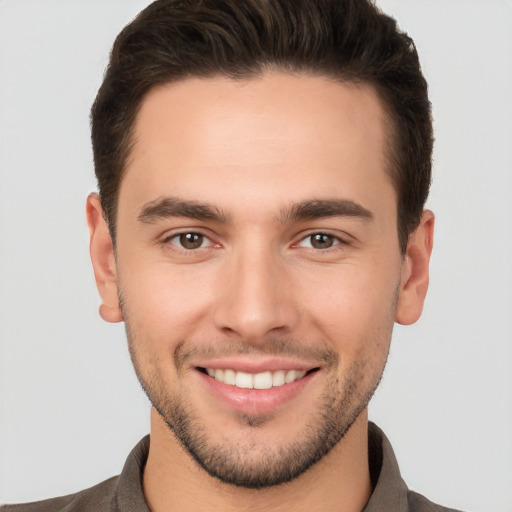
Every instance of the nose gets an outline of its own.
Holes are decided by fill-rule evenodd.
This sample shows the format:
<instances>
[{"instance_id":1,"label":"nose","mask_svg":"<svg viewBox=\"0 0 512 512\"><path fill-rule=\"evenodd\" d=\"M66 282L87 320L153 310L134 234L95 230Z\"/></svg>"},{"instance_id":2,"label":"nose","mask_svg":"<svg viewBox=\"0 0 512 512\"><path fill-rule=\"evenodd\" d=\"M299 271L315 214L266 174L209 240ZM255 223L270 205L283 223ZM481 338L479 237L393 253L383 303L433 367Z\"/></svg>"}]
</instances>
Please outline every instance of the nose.
<instances>
[{"instance_id":1,"label":"nose","mask_svg":"<svg viewBox=\"0 0 512 512\"><path fill-rule=\"evenodd\" d=\"M289 334L297 327L299 320L299 310L295 303L293 295L292 279L284 261L259 243L257 247L249 247L233 252L232 256L225 261L222 276L217 284L217 295L213 313L215 326L224 333L236 334L247 343L257 344L270 335L280 335Z\"/></svg>"}]
</instances>

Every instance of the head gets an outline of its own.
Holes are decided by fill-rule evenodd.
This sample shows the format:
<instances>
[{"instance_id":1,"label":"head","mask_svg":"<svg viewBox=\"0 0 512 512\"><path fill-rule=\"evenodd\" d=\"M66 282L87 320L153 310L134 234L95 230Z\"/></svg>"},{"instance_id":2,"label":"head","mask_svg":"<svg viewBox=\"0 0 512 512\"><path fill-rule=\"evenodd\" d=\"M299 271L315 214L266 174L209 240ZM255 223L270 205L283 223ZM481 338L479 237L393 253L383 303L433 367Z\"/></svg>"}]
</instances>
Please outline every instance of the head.
<instances>
[{"instance_id":1,"label":"head","mask_svg":"<svg viewBox=\"0 0 512 512\"><path fill-rule=\"evenodd\" d=\"M142 102L149 91L157 86L191 77L208 77L223 76L241 80L259 76L269 69L327 77L341 82L370 85L375 89L386 112L389 131L386 169L396 190L398 214L397 221L400 249L404 253L409 235L417 226L429 192L433 138L430 104L427 94L427 84L421 72L417 53L412 39L398 29L395 20L382 13L368 0L247 0L242 3L235 0L178 1L158 0L145 9L118 36L113 46L109 65L91 113L92 136L95 166L102 204L115 244L117 203L119 188L133 144L133 126Z\"/></svg>"},{"instance_id":2,"label":"head","mask_svg":"<svg viewBox=\"0 0 512 512\"><path fill-rule=\"evenodd\" d=\"M364 417L366 407L380 379L386 360L394 322L411 323L418 319L426 292L433 220L423 209L430 180L431 126L426 87L412 42L369 2L331 0L159 1L146 8L118 37L92 115L94 153L101 198L90 197L88 205L92 257L106 321L125 321L131 354L138 377L159 415L185 449L209 474L231 484L256 488L272 486L294 479L337 450L349 429Z\"/></svg>"}]
</instances>

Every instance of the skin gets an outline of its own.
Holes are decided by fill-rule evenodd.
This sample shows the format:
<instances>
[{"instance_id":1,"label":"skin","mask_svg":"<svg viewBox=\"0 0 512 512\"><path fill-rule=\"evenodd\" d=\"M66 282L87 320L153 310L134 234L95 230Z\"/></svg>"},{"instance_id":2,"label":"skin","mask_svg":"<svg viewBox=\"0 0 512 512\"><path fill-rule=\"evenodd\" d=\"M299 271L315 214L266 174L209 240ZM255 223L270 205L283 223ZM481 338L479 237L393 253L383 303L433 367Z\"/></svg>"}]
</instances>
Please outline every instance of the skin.
<instances>
[{"instance_id":1,"label":"skin","mask_svg":"<svg viewBox=\"0 0 512 512\"><path fill-rule=\"evenodd\" d=\"M259 78L235 81L226 78L190 79L153 89L145 98L135 124L135 142L119 192L116 252L109 235L97 194L88 197L87 214L91 235L91 255L102 302L100 313L109 322L125 321L135 370L154 404L151 415L151 447L144 475L145 496L152 510L289 510L291 502L294 510L362 510L371 493L367 454L367 403L384 370L394 321L407 325L419 319L428 285L428 266L432 245L434 215L426 210L403 255L398 245L396 195L386 170L387 125L384 111L374 89L312 76L270 72ZM238 471L271 474L293 447L304 447L309 433L317 432L317 445L334 426L325 424L325 416L344 426L323 457L285 484L254 489L231 485L212 475L213 461L205 472L179 440L176 409L186 417L194 437L199 431L206 442L205 453L220 454L224 462L238 462ZM252 390L237 398L197 368L201 367L275 369L282 365L314 369L289 397L282 387L263 392ZM345 206L334 212L297 215L297 205L321 202ZM197 218L175 208L176 200L209 205L208 215ZM186 249L180 236L189 232L204 236L198 249ZM316 244L313 234L323 234L321 245Z\"/></svg>"}]
</instances>

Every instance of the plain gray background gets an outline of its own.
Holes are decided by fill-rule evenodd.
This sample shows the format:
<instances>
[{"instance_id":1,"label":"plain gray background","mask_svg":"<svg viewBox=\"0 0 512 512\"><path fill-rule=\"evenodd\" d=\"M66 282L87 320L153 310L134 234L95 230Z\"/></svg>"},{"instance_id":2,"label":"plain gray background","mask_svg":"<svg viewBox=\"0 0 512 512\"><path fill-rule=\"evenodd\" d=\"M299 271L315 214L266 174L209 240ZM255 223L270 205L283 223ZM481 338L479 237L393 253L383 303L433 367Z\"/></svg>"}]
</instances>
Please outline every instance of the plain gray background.
<instances>
[{"instance_id":1,"label":"plain gray background","mask_svg":"<svg viewBox=\"0 0 512 512\"><path fill-rule=\"evenodd\" d=\"M103 323L96 312L99 302L88 257L88 237L84 214L85 195L95 189L87 114L98 87L115 34L148 2L140 0L0 0L0 502L26 501L74 492L120 472L130 448L149 430L149 406L135 378L126 349L123 326ZM414 37L429 81L434 112L436 137L434 186L429 204L438 217L430 290L423 317L415 326L396 329L389 362L382 384L370 408L370 416L383 427L393 444L407 483L437 502L477 512L510 512L512 506L512 4L511 0L381 0L377 3Z\"/></svg>"}]
</instances>

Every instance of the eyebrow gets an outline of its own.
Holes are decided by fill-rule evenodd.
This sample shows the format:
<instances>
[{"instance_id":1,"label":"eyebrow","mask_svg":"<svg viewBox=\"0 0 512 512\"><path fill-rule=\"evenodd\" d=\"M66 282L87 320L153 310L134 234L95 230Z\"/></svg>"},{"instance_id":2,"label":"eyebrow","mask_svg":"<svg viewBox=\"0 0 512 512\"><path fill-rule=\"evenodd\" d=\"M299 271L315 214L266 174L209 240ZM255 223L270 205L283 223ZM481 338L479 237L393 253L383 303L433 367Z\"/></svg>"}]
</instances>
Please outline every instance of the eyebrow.
<instances>
[{"instance_id":1,"label":"eyebrow","mask_svg":"<svg viewBox=\"0 0 512 512\"><path fill-rule=\"evenodd\" d=\"M291 222L299 220L311 220L338 216L359 218L363 220L372 220L373 216L372 212L354 201L342 199L320 199L316 200L311 200L293 204L289 207L282 210L278 218L279 222Z\"/></svg>"},{"instance_id":2,"label":"eyebrow","mask_svg":"<svg viewBox=\"0 0 512 512\"><path fill-rule=\"evenodd\" d=\"M144 205L138 217L139 221L145 223L151 223L157 220L174 217L185 217L200 220L206 220L220 222L226 222L230 219L226 214L214 206L196 201L185 200L170 196L167 196L150 202Z\"/></svg>"},{"instance_id":3,"label":"eyebrow","mask_svg":"<svg viewBox=\"0 0 512 512\"><path fill-rule=\"evenodd\" d=\"M226 213L212 205L191 200L185 200L170 196L166 196L145 204L138 216L139 221L145 223L151 223L157 220L174 217L182 217L226 223L231 219ZM340 216L359 218L365 220L373 220L373 214L361 205L351 200L337 199L315 199L292 204L288 207L282 209L276 219L280 223L287 223L300 220L309 220Z\"/></svg>"}]
</instances>

